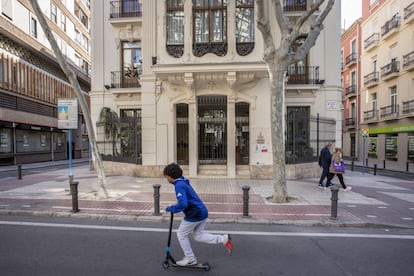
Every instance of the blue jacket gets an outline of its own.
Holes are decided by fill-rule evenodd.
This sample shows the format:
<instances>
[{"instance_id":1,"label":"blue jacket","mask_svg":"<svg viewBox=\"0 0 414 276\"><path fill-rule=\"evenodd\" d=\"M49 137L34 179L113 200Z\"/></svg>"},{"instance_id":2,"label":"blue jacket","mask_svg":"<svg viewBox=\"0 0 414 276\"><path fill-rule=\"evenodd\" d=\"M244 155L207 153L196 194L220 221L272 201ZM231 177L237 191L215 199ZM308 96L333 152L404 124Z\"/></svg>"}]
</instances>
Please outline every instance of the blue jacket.
<instances>
[{"instance_id":1,"label":"blue jacket","mask_svg":"<svg viewBox=\"0 0 414 276\"><path fill-rule=\"evenodd\" d=\"M208 211L206 207L198 195L194 190L190 184L189 180L183 177L179 177L181 178L176 179L173 184L175 188L176 197L178 201L176 205L168 206L167 211L174 213L178 213L183 211L185 215L184 220L191 222L201 221L208 217Z\"/></svg>"}]
</instances>

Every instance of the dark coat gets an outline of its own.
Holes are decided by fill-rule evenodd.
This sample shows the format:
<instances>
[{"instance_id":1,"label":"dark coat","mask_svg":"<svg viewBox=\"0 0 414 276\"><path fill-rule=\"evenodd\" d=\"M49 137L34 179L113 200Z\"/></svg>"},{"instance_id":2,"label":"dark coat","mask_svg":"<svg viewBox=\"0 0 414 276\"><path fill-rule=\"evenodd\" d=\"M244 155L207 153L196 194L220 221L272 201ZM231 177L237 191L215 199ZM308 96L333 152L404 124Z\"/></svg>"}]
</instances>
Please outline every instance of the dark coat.
<instances>
[{"instance_id":1,"label":"dark coat","mask_svg":"<svg viewBox=\"0 0 414 276\"><path fill-rule=\"evenodd\" d=\"M321 151L320 153L319 160L319 166L326 168L330 168L329 167L331 164L331 154L329 149L326 145Z\"/></svg>"}]
</instances>

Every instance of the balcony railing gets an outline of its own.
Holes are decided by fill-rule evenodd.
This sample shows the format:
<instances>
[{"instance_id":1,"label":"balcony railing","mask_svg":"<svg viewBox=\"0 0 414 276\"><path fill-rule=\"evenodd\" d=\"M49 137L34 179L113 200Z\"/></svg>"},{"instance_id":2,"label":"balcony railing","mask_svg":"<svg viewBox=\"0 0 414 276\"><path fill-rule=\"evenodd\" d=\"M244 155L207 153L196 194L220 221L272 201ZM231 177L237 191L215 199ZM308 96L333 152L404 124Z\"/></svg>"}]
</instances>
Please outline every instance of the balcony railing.
<instances>
[{"instance_id":1,"label":"balcony railing","mask_svg":"<svg viewBox=\"0 0 414 276\"><path fill-rule=\"evenodd\" d=\"M365 86L369 86L375 84L377 84L379 80L379 72L373 72L365 76L364 77L364 84Z\"/></svg>"},{"instance_id":2,"label":"balcony railing","mask_svg":"<svg viewBox=\"0 0 414 276\"><path fill-rule=\"evenodd\" d=\"M285 0L284 2L284 6L283 8L285 12L289 12L306 11L307 9L307 1L305 0Z\"/></svg>"},{"instance_id":3,"label":"balcony railing","mask_svg":"<svg viewBox=\"0 0 414 276\"><path fill-rule=\"evenodd\" d=\"M414 100L410 100L410 101L403 102L402 106L403 108L402 112L403 114L412 113L414 112Z\"/></svg>"},{"instance_id":4,"label":"balcony railing","mask_svg":"<svg viewBox=\"0 0 414 276\"><path fill-rule=\"evenodd\" d=\"M364 41L364 49L366 49L375 46L373 45L377 45L379 42L379 33L374 33L366 39Z\"/></svg>"},{"instance_id":5,"label":"balcony railing","mask_svg":"<svg viewBox=\"0 0 414 276\"><path fill-rule=\"evenodd\" d=\"M345 62L346 65L349 65L356 62L357 60L357 53L353 52L355 53L352 53L346 57Z\"/></svg>"},{"instance_id":6,"label":"balcony railing","mask_svg":"<svg viewBox=\"0 0 414 276\"><path fill-rule=\"evenodd\" d=\"M117 18L136 17L142 17L142 13L141 9L137 0L124 0L120 1L111 1L110 4L110 18Z\"/></svg>"},{"instance_id":7,"label":"balcony railing","mask_svg":"<svg viewBox=\"0 0 414 276\"><path fill-rule=\"evenodd\" d=\"M111 72L111 88L136 88L141 86L139 81L139 77L142 73L141 69L132 69L134 70L122 71L115 71Z\"/></svg>"},{"instance_id":8,"label":"balcony railing","mask_svg":"<svg viewBox=\"0 0 414 276\"><path fill-rule=\"evenodd\" d=\"M378 112L378 110L374 109L373 110L365 111L364 114L364 120L377 120Z\"/></svg>"},{"instance_id":9,"label":"balcony railing","mask_svg":"<svg viewBox=\"0 0 414 276\"><path fill-rule=\"evenodd\" d=\"M345 88L345 95L347 96L351 94L355 94L356 92L356 85L352 84L354 85L351 85Z\"/></svg>"},{"instance_id":10,"label":"balcony railing","mask_svg":"<svg viewBox=\"0 0 414 276\"><path fill-rule=\"evenodd\" d=\"M298 84L321 84L321 82L319 79L319 66L292 66L288 68L288 80L287 84L289 85Z\"/></svg>"},{"instance_id":11,"label":"balcony railing","mask_svg":"<svg viewBox=\"0 0 414 276\"><path fill-rule=\"evenodd\" d=\"M389 32L395 29L399 28L400 24L400 17L397 13L381 27L381 35L382 37L386 36Z\"/></svg>"},{"instance_id":12,"label":"balcony railing","mask_svg":"<svg viewBox=\"0 0 414 276\"><path fill-rule=\"evenodd\" d=\"M345 126L354 126L356 123L356 119L353 117L349 117L351 118L346 118L345 121Z\"/></svg>"},{"instance_id":13,"label":"balcony railing","mask_svg":"<svg viewBox=\"0 0 414 276\"><path fill-rule=\"evenodd\" d=\"M414 51L411 52L405 55L403 55L403 68L406 69L414 69Z\"/></svg>"},{"instance_id":14,"label":"balcony railing","mask_svg":"<svg viewBox=\"0 0 414 276\"><path fill-rule=\"evenodd\" d=\"M414 3L413 1L410 5L404 8L404 20L406 20L414 14Z\"/></svg>"},{"instance_id":15,"label":"balcony railing","mask_svg":"<svg viewBox=\"0 0 414 276\"><path fill-rule=\"evenodd\" d=\"M396 60L392 60L391 62L386 65L382 67L381 68L381 78L384 78L394 73L398 73L399 71L400 66L400 62Z\"/></svg>"},{"instance_id":16,"label":"balcony railing","mask_svg":"<svg viewBox=\"0 0 414 276\"><path fill-rule=\"evenodd\" d=\"M381 118L389 117L394 116L398 116L399 105L389 105L389 106L381 107L380 110L380 114Z\"/></svg>"}]
</instances>

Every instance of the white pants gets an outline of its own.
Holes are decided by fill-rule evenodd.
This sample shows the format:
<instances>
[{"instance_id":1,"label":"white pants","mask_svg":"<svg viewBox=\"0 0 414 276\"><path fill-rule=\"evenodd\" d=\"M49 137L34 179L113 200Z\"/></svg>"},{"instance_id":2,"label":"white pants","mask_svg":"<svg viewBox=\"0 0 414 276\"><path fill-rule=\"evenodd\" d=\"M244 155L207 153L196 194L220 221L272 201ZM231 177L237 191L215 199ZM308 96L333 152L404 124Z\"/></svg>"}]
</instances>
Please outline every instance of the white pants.
<instances>
[{"instance_id":1,"label":"white pants","mask_svg":"<svg viewBox=\"0 0 414 276\"><path fill-rule=\"evenodd\" d=\"M188 259L192 260L196 259L192 249L189 237L193 232L193 237L196 241L201 242L212 244L216 244L223 243L223 235L216 235L210 234L204 231L204 229L207 223L207 219L201 221L195 222L190 222L183 220L180 225L177 231L177 237L184 254Z\"/></svg>"}]
</instances>

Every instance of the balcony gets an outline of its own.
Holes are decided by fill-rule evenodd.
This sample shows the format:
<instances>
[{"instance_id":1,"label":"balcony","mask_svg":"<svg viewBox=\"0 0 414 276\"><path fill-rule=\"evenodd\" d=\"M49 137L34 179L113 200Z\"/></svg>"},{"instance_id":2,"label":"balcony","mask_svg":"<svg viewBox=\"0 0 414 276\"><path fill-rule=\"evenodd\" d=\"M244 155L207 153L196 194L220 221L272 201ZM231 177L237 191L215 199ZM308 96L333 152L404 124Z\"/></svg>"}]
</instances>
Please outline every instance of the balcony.
<instances>
[{"instance_id":1,"label":"balcony","mask_svg":"<svg viewBox=\"0 0 414 276\"><path fill-rule=\"evenodd\" d=\"M357 60L357 53L353 52L355 53L352 53L346 57L345 61L345 65L348 67L352 65L356 64Z\"/></svg>"},{"instance_id":2,"label":"balcony","mask_svg":"<svg viewBox=\"0 0 414 276\"><path fill-rule=\"evenodd\" d=\"M290 66L289 68L288 66L288 70L287 77L288 75L288 80L287 84L289 85L306 84L322 84L320 79L319 78L319 66Z\"/></svg>"},{"instance_id":3,"label":"balcony","mask_svg":"<svg viewBox=\"0 0 414 276\"><path fill-rule=\"evenodd\" d=\"M356 95L356 86L357 85L353 84L348 86L345 88L345 94L347 97L351 97Z\"/></svg>"},{"instance_id":4,"label":"balcony","mask_svg":"<svg viewBox=\"0 0 414 276\"><path fill-rule=\"evenodd\" d=\"M404 20L406 24L410 24L410 23L414 22L414 3L413 1L410 5L404 8Z\"/></svg>"},{"instance_id":5,"label":"balcony","mask_svg":"<svg viewBox=\"0 0 414 276\"><path fill-rule=\"evenodd\" d=\"M374 109L373 110L365 111L364 114L364 121L374 121L378 120L378 110Z\"/></svg>"},{"instance_id":6,"label":"balcony","mask_svg":"<svg viewBox=\"0 0 414 276\"><path fill-rule=\"evenodd\" d=\"M356 118L354 117L349 117L351 118L346 118L344 122L346 127L351 128L355 128L356 124Z\"/></svg>"},{"instance_id":7,"label":"balcony","mask_svg":"<svg viewBox=\"0 0 414 276\"><path fill-rule=\"evenodd\" d=\"M368 37L368 38L364 40L364 49L367 51L369 51L377 47L379 43L380 35L379 33L373 33L373 34Z\"/></svg>"},{"instance_id":8,"label":"balcony","mask_svg":"<svg viewBox=\"0 0 414 276\"><path fill-rule=\"evenodd\" d=\"M382 80L387 81L396 77L398 77L399 74L400 62L396 60L392 60L391 62L381 68L381 76Z\"/></svg>"},{"instance_id":9,"label":"balcony","mask_svg":"<svg viewBox=\"0 0 414 276\"><path fill-rule=\"evenodd\" d=\"M407 101L403 102L402 107L403 107L402 110L402 114L406 115L407 114L414 113L414 100L409 100L411 101Z\"/></svg>"},{"instance_id":10,"label":"balcony","mask_svg":"<svg viewBox=\"0 0 414 276\"><path fill-rule=\"evenodd\" d=\"M139 77L142 73L141 69L132 69L134 70L120 71L115 71L111 72L111 88L136 88L141 87L139 80Z\"/></svg>"},{"instance_id":11,"label":"balcony","mask_svg":"<svg viewBox=\"0 0 414 276\"><path fill-rule=\"evenodd\" d=\"M403 55L403 69L409 71L413 71L414 69L414 51L411 52L405 55Z\"/></svg>"},{"instance_id":12,"label":"balcony","mask_svg":"<svg viewBox=\"0 0 414 276\"><path fill-rule=\"evenodd\" d=\"M398 117L398 113L399 107L398 105L388 105L390 106L381 107L380 110L380 114L381 118L390 118L394 119L394 118Z\"/></svg>"},{"instance_id":13,"label":"balcony","mask_svg":"<svg viewBox=\"0 0 414 276\"><path fill-rule=\"evenodd\" d=\"M384 24L381 28L381 36L383 39L387 39L391 37L392 35L396 33L400 26L400 17L397 12L393 17Z\"/></svg>"},{"instance_id":14,"label":"balcony","mask_svg":"<svg viewBox=\"0 0 414 276\"><path fill-rule=\"evenodd\" d=\"M284 12L302 12L307 10L307 1L305 0L285 0L284 3L283 8Z\"/></svg>"},{"instance_id":15,"label":"balcony","mask_svg":"<svg viewBox=\"0 0 414 276\"><path fill-rule=\"evenodd\" d=\"M138 1L134 0L125 0L121 1L111 1L110 4L110 19L131 18L142 17L142 12L140 7Z\"/></svg>"},{"instance_id":16,"label":"balcony","mask_svg":"<svg viewBox=\"0 0 414 276\"><path fill-rule=\"evenodd\" d=\"M379 73L377 72L373 72L365 76L364 77L364 85L368 88L378 85L379 79Z\"/></svg>"}]
</instances>

